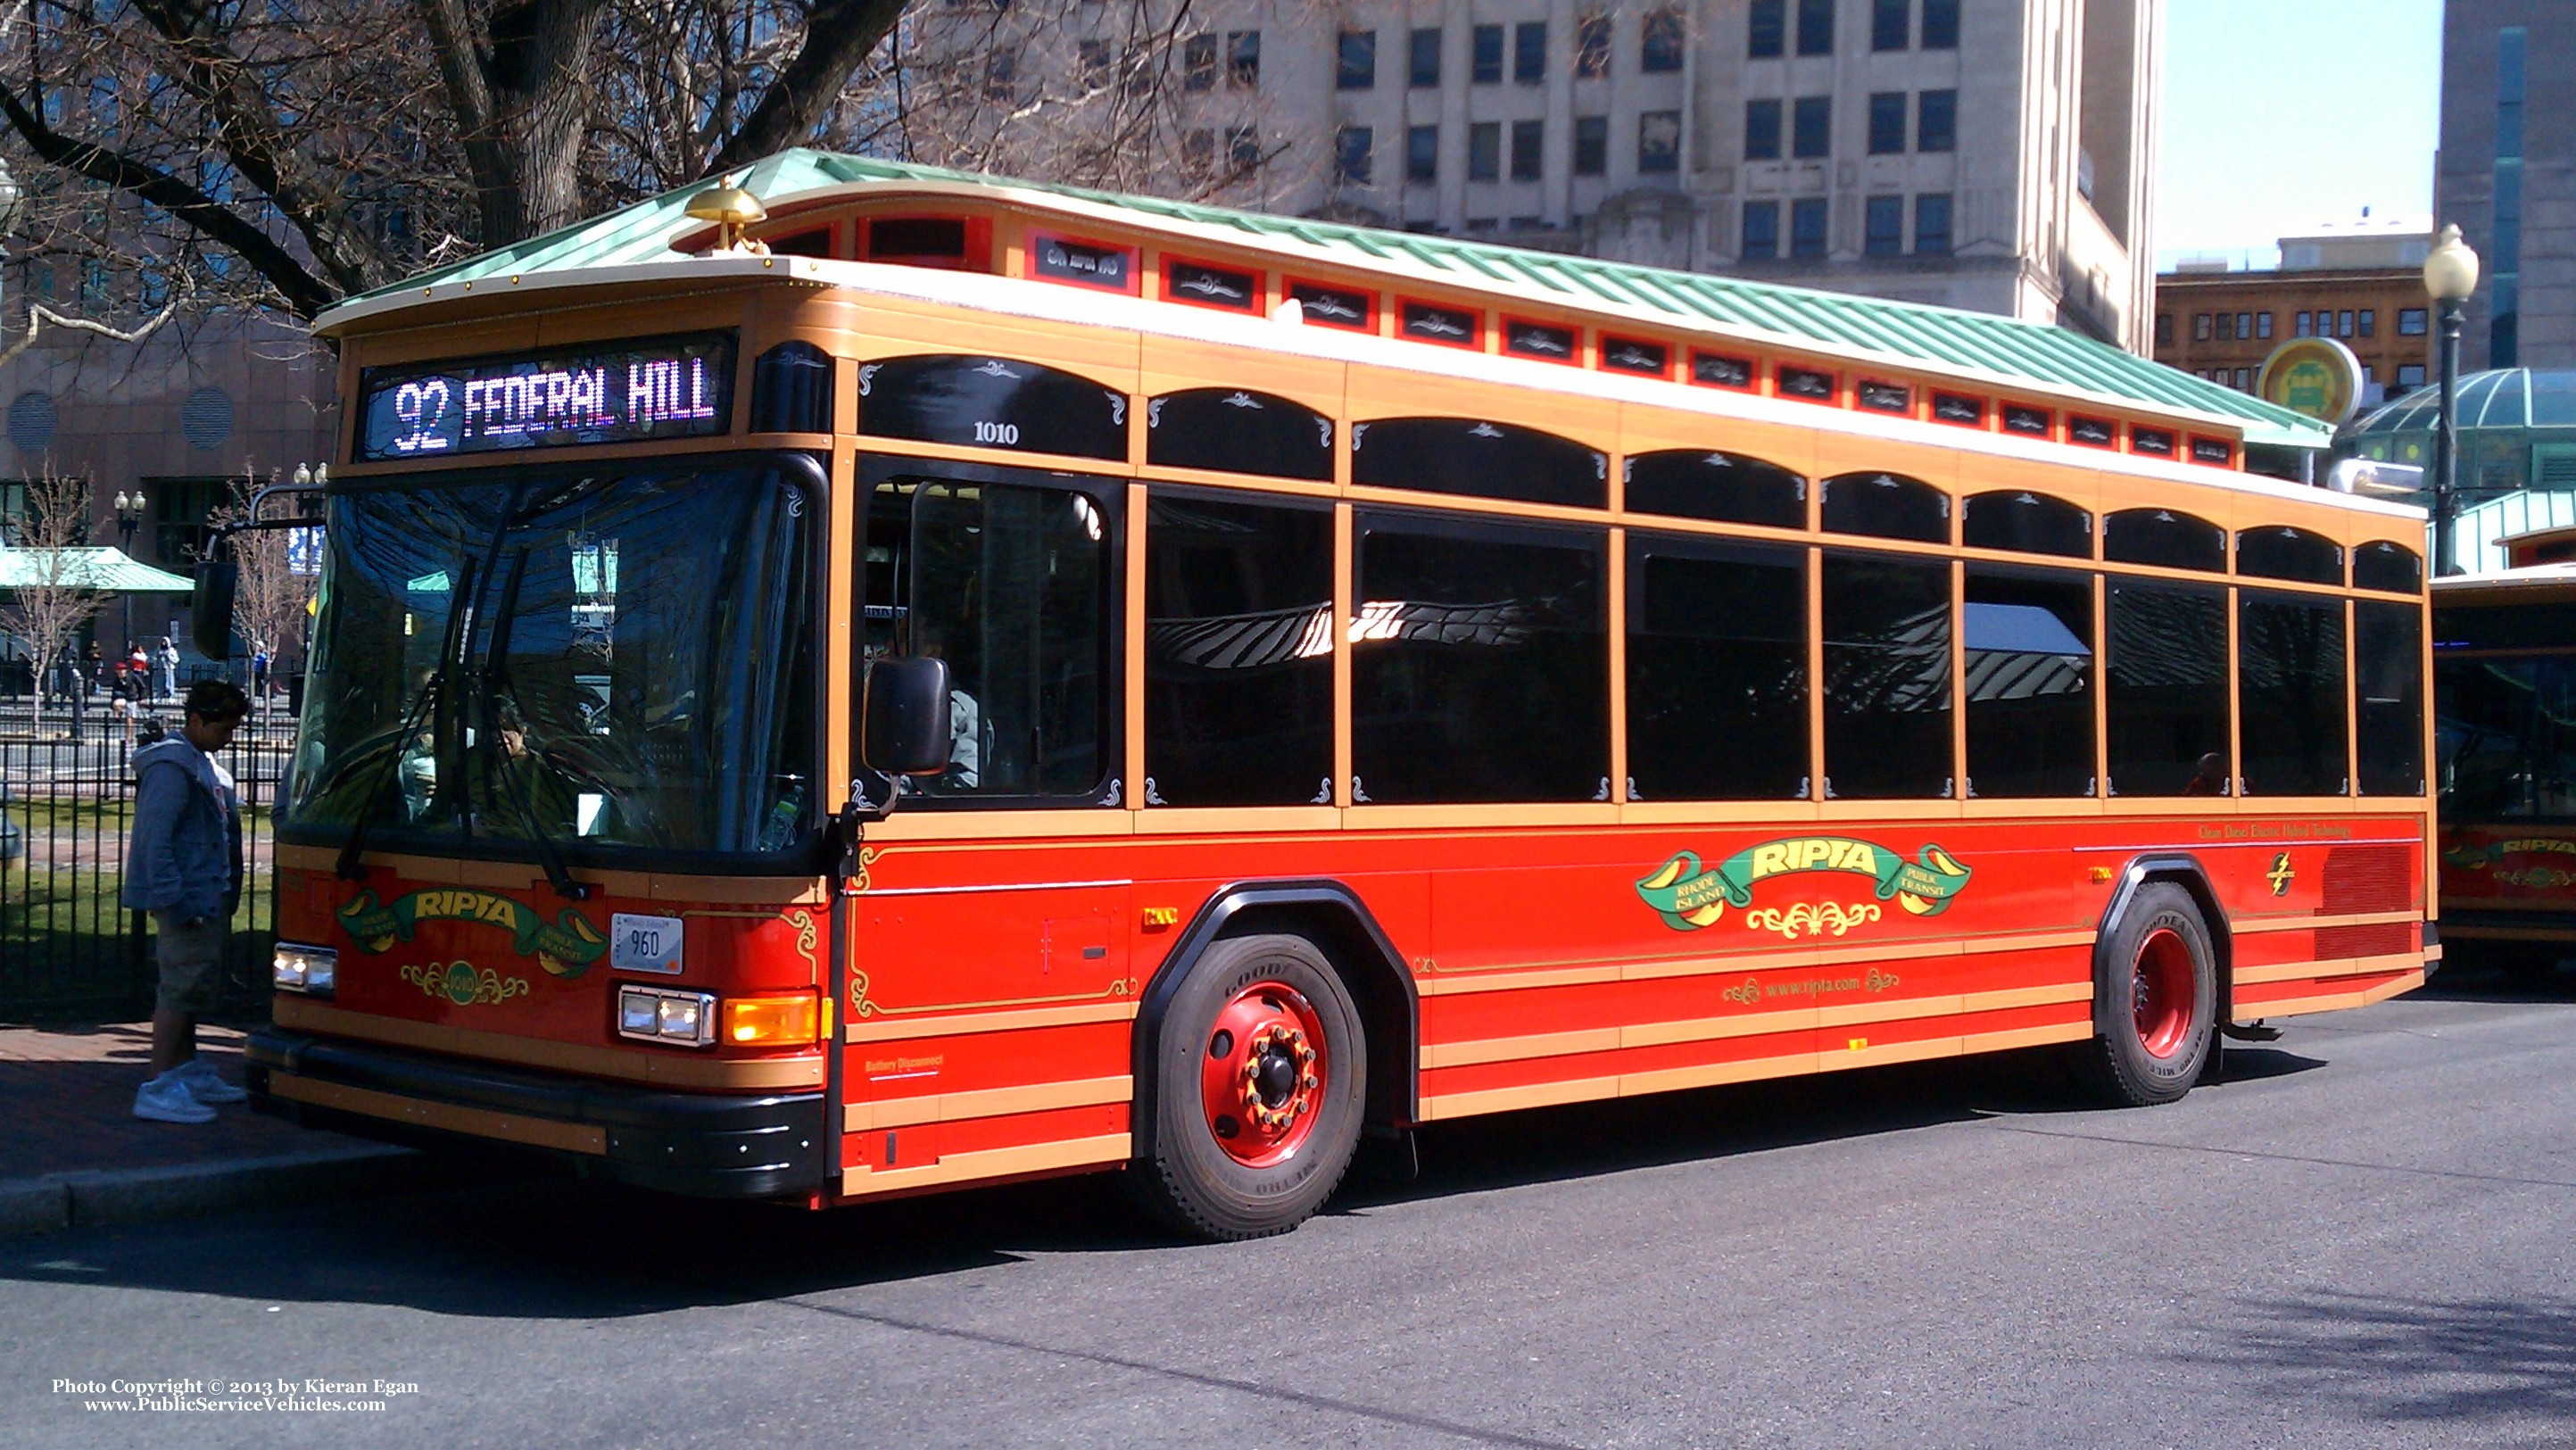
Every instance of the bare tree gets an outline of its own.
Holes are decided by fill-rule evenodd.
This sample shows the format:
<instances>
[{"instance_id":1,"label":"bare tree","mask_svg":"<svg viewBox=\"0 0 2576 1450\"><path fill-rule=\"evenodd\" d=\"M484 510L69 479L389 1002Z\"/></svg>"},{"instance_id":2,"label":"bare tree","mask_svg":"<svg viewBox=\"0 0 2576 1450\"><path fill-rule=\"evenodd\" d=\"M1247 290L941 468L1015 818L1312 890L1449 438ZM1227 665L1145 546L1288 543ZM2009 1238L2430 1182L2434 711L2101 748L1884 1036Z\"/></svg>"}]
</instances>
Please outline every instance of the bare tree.
<instances>
[{"instance_id":1,"label":"bare tree","mask_svg":"<svg viewBox=\"0 0 2576 1450\"><path fill-rule=\"evenodd\" d=\"M227 546L237 571L232 627L245 639L268 649L275 672L290 673L303 658L310 605L319 579L312 561L300 551L312 536L291 530L245 530L232 535ZM208 513L208 525L213 528L251 521L253 501L259 489L276 478L264 479L247 463L242 476L233 482L230 500ZM271 504L272 520L278 506Z\"/></svg>"},{"instance_id":2,"label":"bare tree","mask_svg":"<svg viewBox=\"0 0 2576 1450\"><path fill-rule=\"evenodd\" d=\"M86 546L92 493L88 480L48 472L25 485L25 506L11 531L10 546L19 559L18 582L0 608L0 627L26 644L34 672L34 721L41 727L46 676L75 633L107 604L95 551ZM86 690L85 679L75 687Z\"/></svg>"}]
</instances>

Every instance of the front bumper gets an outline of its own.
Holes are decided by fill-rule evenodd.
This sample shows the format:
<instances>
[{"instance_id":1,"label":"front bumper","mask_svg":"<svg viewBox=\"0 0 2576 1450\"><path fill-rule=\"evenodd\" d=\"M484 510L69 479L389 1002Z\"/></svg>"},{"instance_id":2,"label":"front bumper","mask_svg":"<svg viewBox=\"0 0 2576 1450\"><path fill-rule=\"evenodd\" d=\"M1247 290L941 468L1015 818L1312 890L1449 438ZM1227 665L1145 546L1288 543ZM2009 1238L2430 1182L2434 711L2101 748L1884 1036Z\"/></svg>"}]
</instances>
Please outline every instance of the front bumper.
<instances>
[{"instance_id":1,"label":"front bumper","mask_svg":"<svg viewBox=\"0 0 2576 1450\"><path fill-rule=\"evenodd\" d=\"M818 1092L748 1095L678 1093L472 1063L420 1053L271 1028L253 1032L246 1047L247 1081L255 1109L319 1128L417 1146L506 1143L565 1160L585 1175L693 1196L735 1199L802 1195L824 1185L828 1158L824 1094Z\"/></svg>"}]
</instances>

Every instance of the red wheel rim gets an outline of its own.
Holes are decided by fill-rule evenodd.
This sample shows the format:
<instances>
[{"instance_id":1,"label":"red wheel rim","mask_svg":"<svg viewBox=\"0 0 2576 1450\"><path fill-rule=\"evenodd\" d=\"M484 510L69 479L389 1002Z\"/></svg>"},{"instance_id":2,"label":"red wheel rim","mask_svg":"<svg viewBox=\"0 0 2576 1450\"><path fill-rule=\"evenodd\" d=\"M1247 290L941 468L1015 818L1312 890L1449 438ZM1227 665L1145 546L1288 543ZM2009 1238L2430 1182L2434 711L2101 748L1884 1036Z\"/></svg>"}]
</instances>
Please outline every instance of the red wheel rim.
<instances>
[{"instance_id":1,"label":"red wheel rim","mask_svg":"<svg viewBox=\"0 0 2576 1450\"><path fill-rule=\"evenodd\" d=\"M2171 929L2158 929L2150 933L2139 948L2133 971L2133 1009L2135 1029L2145 1052L2159 1059L2169 1058L2179 1051L2189 1034L2195 1015L2195 967L2187 941Z\"/></svg>"},{"instance_id":2,"label":"red wheel rim","mask_svg":"<svg viewBox=\"0 0 2576 1450\"><path fill-rule=\"evenodd\" d=\"M1297 991L1273 980L1243 986L1217 1013L1201 1045L1203 1115L1216 1144L1237 1163L1260 1169L1292 1159L1312 1134L1331 1072L1321 1020L1312 1005Z\"/></svg>"}]
</instances>

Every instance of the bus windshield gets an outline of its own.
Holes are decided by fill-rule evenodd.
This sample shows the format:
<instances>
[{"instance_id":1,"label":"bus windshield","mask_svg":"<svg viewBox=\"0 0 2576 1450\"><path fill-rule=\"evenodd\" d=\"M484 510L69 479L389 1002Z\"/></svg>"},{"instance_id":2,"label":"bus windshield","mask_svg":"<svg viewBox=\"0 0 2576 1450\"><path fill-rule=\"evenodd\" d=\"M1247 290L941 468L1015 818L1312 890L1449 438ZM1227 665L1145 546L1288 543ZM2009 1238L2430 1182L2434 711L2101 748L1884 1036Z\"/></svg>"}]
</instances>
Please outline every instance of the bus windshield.
<instances>
[{"instance_id":1,"label":"bus windshield","mask_svg":"<svg viewBox=\"0 0 2576 1450\"><path fill-rule=\"evenodd\" d=\"M616 463L490 478L450 475L340 493L330 500L310 678L281 828L309 839L339 839L363 823L369 843L448 851L474 843L587 856L637 850L698 855L781 851L798 842L814 810L810 498L821 476L804 458Z\"/></svg>"},{"instance_id":2,"label":"bus windshield","mask_svg":"<svg viewBox=\"0 0 2576 1450\"><path fill-rule=\"evenodd\" d=\"M2576 817L2576 654L2529 654L2437 659L2437 743L2441 760L2440 793L2443 815L2455 819L2506 817Z\"/></svg>"}]
</instances>

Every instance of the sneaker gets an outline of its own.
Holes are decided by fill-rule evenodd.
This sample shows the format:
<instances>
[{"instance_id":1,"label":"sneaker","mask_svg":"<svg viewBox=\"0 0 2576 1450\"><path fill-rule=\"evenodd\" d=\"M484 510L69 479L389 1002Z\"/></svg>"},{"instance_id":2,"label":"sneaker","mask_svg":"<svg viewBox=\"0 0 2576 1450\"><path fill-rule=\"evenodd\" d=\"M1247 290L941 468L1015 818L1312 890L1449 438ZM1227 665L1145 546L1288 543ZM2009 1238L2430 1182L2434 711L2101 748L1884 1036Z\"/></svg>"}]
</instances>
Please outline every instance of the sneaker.
<instances>
[{"instance_id":1,"label":"sneaker","mask_svg":"<svg viewBox=\"0 0 2576 1450\"><path fill-rule=\"evenodd\" d=\"M185 1124L207 1123L215 1120L216 1112L191 1095L185 1082L175 1070L148 1080L138 1088L133 1112L138 1119Z\"/></svg>"},{"instance_id":2,"label":"sneaker","mask_svg":"<svg viewBox=\"0 0 2576 1450\"><path fill-rule=\"evenodd\" d=\"M176 1073L189 1095L199 1103L209 1105L242 1103L249 1099L247 1091L222 1079L208 1060L197 1056L181 1066Z\"/></svg>"}]
</instances>

